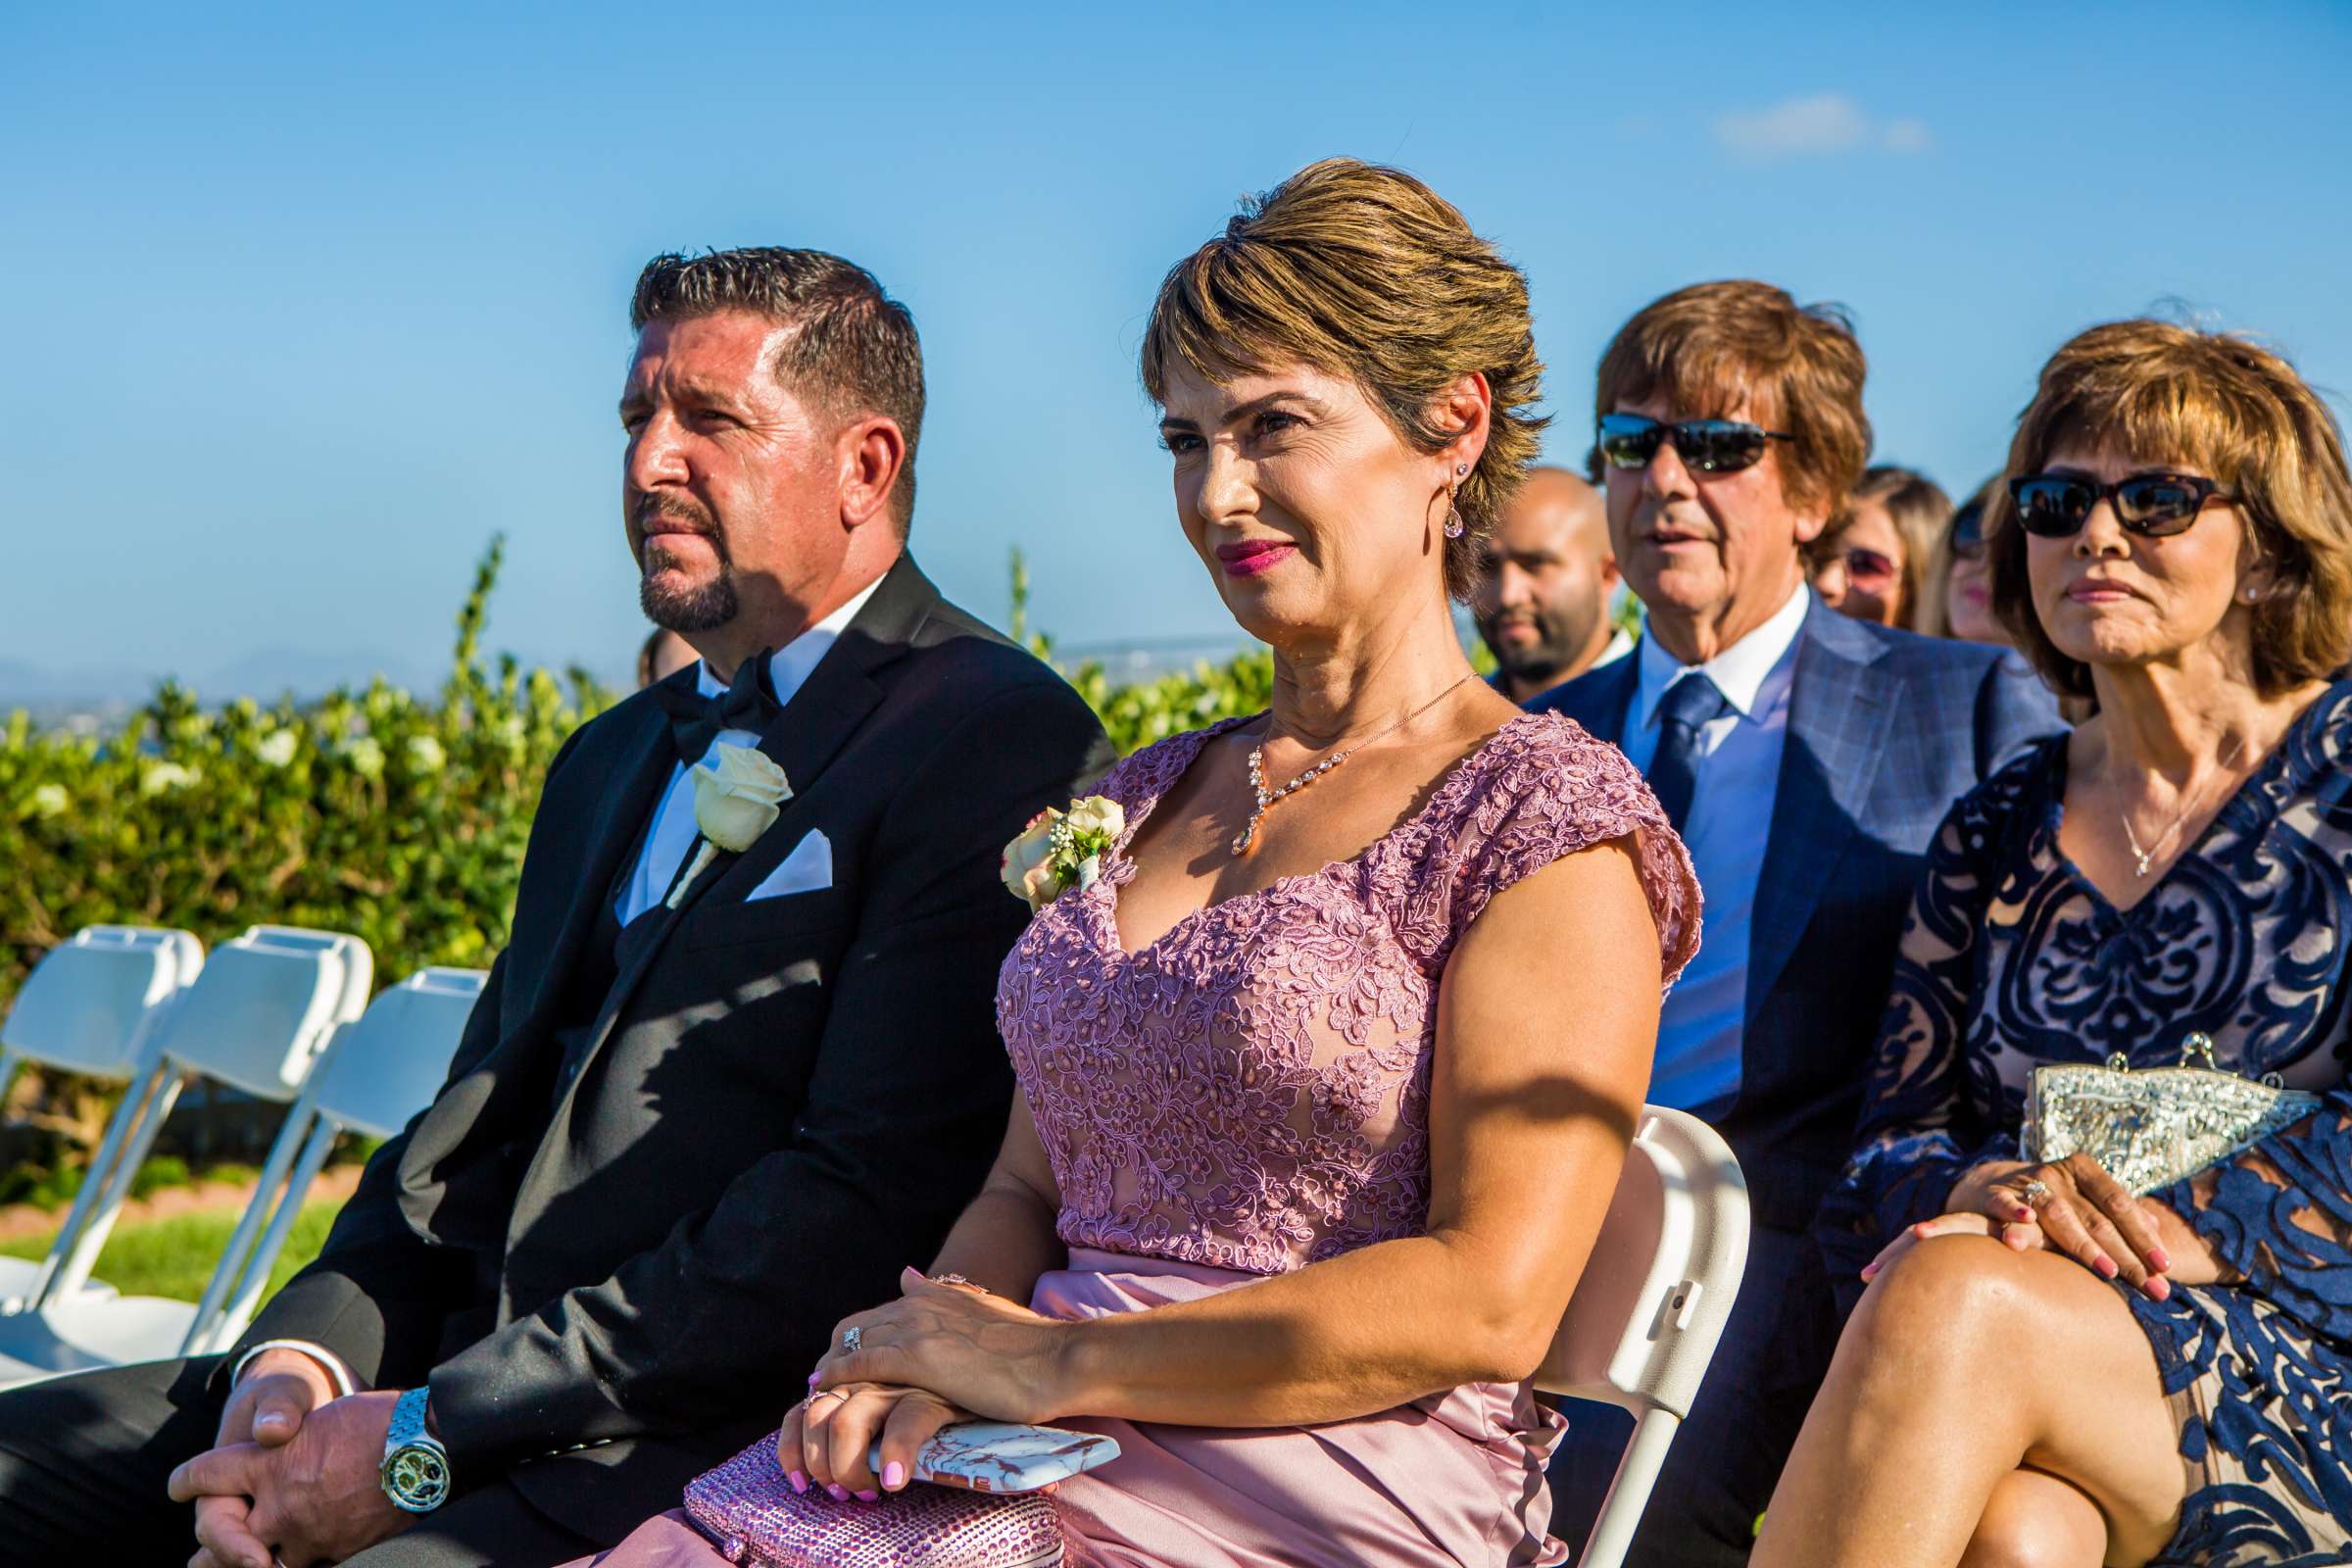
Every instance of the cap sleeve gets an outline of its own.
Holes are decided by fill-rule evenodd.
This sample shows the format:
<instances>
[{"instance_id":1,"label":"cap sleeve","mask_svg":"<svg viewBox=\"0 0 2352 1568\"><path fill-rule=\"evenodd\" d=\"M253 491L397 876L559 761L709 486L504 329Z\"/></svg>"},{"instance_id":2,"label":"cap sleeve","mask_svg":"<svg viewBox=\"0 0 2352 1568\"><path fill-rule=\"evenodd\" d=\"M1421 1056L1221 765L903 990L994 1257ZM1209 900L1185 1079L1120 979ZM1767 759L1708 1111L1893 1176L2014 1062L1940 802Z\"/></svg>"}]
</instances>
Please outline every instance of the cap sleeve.
<instances>
[{"instance_id":1,"label":"cap sleeve","mask_svg":"<svg viewBox=\"0 0 2352 1568\"><path fill-rule=\"evenodd\" d=\"M1565 856L1610 841L1630 838L1636 869L1657 929L1664 983L1669 989L1698 946L1702 899L1690 857L1645 782L1616 747L1598 740L1562 714L1541 714L1524 721L1528 734L1511 737L1472 789L1455 830L1446 902L1446 946L1458 940L1497 893Z\"/></svg>"}]
</instances>

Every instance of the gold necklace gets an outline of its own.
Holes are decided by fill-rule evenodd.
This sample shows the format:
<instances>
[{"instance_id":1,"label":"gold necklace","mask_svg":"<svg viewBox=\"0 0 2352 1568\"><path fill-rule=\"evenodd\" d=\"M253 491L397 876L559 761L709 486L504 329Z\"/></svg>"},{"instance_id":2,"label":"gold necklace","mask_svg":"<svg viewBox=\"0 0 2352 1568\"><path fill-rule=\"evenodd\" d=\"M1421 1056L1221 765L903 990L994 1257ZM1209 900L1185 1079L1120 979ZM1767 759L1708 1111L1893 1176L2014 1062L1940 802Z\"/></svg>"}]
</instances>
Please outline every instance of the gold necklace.
<instances>
[{"instance_id":1,"label":"gold necklace","mask_svg":"<svg viewBox=\"0 0 2352 1568\"><path fill-rule=\"evenodd\" d=\"M1279 788L1269 791L1263 778L1263 740L1250 751L1248 767L1254 805L1245 828L1230 842L1231 853L1238 858L1250 852L1261 818L1273 805L1302 790L1369 745L1397 730L1431 709L1473 676L1467 672L1431 699L1366 738L1326 757ZM1270 715L1267 729L1271 732L1272 722Z\"/></svg>"},{"instance_id":2,"label":"gold necklace","mask_svg":"<svg viewBox=\"0 0 2352 1568\"><path fill-rule=\"evenodd\" d=\"M2180 811L2163 834L2144 850L2139 845L2128 810L2118 811L2130 848L2135 859L2136 874L2143 878L2149 875L2152 863L2194 812L2196 802L2192 796L2190 807ZM2220 765L2218 771L2225 777L2230 767L2244 753L2244 739L2242 735L2229 757Z\"/></svg>"}]
</instances>

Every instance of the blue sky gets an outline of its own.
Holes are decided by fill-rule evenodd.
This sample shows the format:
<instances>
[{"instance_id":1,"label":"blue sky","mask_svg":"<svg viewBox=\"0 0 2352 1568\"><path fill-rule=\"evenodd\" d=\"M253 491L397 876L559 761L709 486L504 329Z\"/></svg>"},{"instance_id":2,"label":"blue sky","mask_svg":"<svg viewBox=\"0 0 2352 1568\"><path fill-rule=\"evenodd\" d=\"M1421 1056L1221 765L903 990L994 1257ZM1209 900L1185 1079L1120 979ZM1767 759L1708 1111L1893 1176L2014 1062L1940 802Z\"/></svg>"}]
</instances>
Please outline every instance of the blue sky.
<instances>
[{"instance_id":1,"label":"blue sky","mask_svg":"<svg viewBox=\"0 0 2352 1568\"><path fill-rule=\"evenodd\" d=\"M1995 466L2041 359L2082 324L2157 309L2266 335L2326 388L2352 389L2351 6L1891 7L1196 6L1157 9L691 7L15 7L0 18L0 284L13 361L0 384L0 456L15 491L0 596L0 663L190 676L361 658L426 674L438 668L473 559L493 531L511 538L492 643L617 672L642 632L618 514L615 396L629 347L624 301L639 265L657 250L767 242L831 248L869 266L917 315L931 376L915 551L953 596L1001 620L1009 547L1032 557L1035 621L1070 644L1227 632L1221 608L1180 540L1133 355L1157 277L1253 190L1333 152L1399 163L1431 181L1530 272L1559 455L1583 451L1596 353L1631 310L1684 282L1745 273L1851 307L1869 355L1878 451L1964 489Z\"/></svg>"}]
</instances>

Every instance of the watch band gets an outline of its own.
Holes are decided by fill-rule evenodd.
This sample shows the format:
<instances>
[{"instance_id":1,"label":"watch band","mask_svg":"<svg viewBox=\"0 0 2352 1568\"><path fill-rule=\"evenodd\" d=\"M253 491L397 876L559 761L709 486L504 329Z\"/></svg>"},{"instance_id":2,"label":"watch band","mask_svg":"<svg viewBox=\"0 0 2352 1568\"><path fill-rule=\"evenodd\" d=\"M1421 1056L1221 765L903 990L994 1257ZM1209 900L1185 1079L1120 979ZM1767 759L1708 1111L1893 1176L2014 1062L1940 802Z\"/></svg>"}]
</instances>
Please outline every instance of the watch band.
<instances>
[{"instance_id":1,"label":"watch band","mask_svg":"<svg viewBox=\"0 0 2352 1568\"><path fill-rule=\"evenodd\" d=\"M431 1391L427 1385L406 1391L397 1398L388 1428L380 1479L385 1494L396 1506L410 1513L426 1513L438 1508L451 1495L452 1480L446 1447L428 1432L426 1417Z\"/></svg>"}]
</instances>

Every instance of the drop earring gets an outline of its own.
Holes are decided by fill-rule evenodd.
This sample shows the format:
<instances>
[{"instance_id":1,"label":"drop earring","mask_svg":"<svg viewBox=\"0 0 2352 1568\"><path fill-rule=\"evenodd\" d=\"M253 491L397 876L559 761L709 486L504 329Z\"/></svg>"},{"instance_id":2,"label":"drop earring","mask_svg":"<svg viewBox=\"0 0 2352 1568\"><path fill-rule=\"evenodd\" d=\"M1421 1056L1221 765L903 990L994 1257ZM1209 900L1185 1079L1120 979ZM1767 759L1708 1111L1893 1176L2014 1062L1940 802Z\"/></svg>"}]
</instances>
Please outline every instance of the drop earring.
<instances>
[{"instance_id":1,"label":"drop earring","mask_svg":"<svg viewBox=\"0 0 2352 1568\"><path fill-rule=\"evenodd\" d=\"M1468 465L1457 464L1455 472L1456 482L1448 496L1448 515L1444 532L1448 539L1460 538L1466 530L1466 525L1459 512L1455 501L1460 483L1468 474Z\"/></svg>"}]
</instances>

